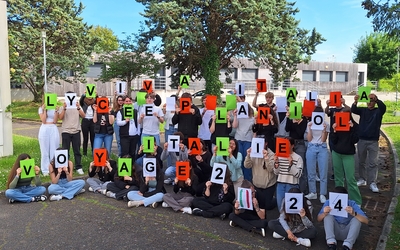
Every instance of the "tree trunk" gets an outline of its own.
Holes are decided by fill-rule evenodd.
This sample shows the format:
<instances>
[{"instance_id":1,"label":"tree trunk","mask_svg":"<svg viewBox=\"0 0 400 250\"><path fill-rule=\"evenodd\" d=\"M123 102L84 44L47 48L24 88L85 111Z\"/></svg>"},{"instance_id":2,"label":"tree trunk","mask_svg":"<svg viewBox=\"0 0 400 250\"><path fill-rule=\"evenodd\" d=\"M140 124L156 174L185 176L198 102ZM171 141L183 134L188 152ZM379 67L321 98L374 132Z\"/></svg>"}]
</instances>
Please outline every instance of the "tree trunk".
<instances>
[{"instance_id":1,"label":"tree trunk","mask_svg":"<svg viewBox=\"0 0 400 250\"><path fill-rule=\"evenodd\" d=\"M201 64L202 68L203 78L204 78L206 82L206 86L205 90L207 94L216 95L218 98L218 104L221 104L220 91L220 90L223 86L219 79L220 73L219 68L220 70L220 62L216 46L208 42L207 46L208 52L207 50L207 55Z\"/></svg>"}]
</instances>

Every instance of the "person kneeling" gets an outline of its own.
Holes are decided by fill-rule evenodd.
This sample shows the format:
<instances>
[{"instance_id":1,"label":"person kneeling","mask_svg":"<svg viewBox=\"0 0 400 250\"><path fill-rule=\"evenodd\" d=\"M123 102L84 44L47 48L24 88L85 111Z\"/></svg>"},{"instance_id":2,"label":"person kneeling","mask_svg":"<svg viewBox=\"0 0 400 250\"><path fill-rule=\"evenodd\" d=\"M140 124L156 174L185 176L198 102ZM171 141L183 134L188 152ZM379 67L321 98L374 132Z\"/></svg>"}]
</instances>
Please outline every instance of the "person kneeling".
<instances>
[{"instance_id":1,"label":"person kneeling","mask_svg":"<svg viewBox=\"0 0 400 250\"><path fill-rule=\"evenodd\" d=\"M324 228L326 236L326 241L329 249L336 250L337 240L343 240L343 249L346 250L352 249L355 242L358 237L362 223L368 224L368 219L366 215L356 203L354 200L348 200L348 205L345 209L349 216L345 217L334 216L329 214L332 209L329 205L329 199L324 204L319 213L317 219L319 221L324 221ZM338 186L334 189L334 193L342 193L347 194L347 191L344 187Z\"/></svg>"}]
</instances>

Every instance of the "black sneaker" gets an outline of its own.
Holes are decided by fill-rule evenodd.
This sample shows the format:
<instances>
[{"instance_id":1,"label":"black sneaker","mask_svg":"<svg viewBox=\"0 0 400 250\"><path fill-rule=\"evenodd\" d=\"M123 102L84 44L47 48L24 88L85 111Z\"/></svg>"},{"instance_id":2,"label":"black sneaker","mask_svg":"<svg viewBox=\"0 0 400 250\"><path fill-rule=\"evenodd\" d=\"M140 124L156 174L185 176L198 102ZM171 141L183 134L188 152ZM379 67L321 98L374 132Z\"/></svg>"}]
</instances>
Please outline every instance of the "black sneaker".
<instances>
[{"instance_id":1,"label":"black sneaker","mask_svg":"<svg viewBox=\"0 0 400 250\"><path fill-rule=\"evenodd\" d=\"M8 202L11 204L15 202L16 201L12 199L8 199Z\"/></svg>"},{"instance_id":2,"label":"black sneaker","mask_svg":"<svg viewBox=\"0 0 400 250\"><path fill-rule=\"evenodd\" d=\"M48 198L44 195L40 195L42 196L38 196L34 197L34 201L37 202L42 201L46 201L47 199Z\"/></svg>"},{"instance_id":3,"label":"black sneaker","mask_svg":"<svg viewBox=\"0 0 400 250\"><path fill-rule=\"evenodd\" d=\"M334 181L335 179L334 174L332 174L330 178L330 180Z\"/></svg>"},{"instance_id":4,"label":"black sneaker","mask_svg":"<svg viewBox=\"0 0 400 250\"><path fill-rule=\"evenodd\" d=\"M344 245L342 247L343 250L350 250L350 248L348 246Z\"/></svg>"},{"instance_id":5,"label":"black sneaker","mask_svg":"<svg viewBox=\"0 0 400 250\"><path fill-rule=\"evenodd\" d=\"M203 210L199 208L194 208L192 212L193 215L199 216L203 216Z\"/></svg>"},{"instance_id":6,"label":"black sneaker","mask_svg":"<svg viewBox=\"0 0 400 250\"><path fill-rule=\"evenodd\" d=\"M329 250L336 250L337 249L336 244L329 244L327 245Z\"/></svg>"},{"instance_id":7,"label":"black sneaker","mask_svg":"<svg viewBox=\"0 0 400 250\"><path fill-rule=\"evenodd\" d=\"M225 213L221 215L220 218L222 220L224 220L226 218L226 214Z\"/></svg>"}]
</instances>

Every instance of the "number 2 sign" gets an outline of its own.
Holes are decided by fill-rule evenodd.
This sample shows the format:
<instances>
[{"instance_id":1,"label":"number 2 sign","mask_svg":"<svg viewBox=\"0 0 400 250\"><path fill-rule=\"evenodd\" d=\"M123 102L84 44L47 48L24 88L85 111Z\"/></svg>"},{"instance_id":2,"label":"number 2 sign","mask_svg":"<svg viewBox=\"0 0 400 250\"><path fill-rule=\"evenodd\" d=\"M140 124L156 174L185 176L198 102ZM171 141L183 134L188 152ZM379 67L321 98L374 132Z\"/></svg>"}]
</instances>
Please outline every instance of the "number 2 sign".
<instances>
[{"instance_id":1,"label":"number 2 sign","mask_svg":"<svg viewBox=\"0 0 400 250\"><path fill-rule=\"evenodd\" d=\"M285 212L291 214L299 214L301 209L303 208L303 194L301 193L285 193L285 200L284 198L285 204Z\"/></svg>"},{"instance_id":2,"label":"number 2 sign","mask_svg":"<svg viewBox=\"0 0 400 250\"><path fill-rule=\"evenodd\" d=\"M226 165L224 164L214 163L213 167L210 181L213 183L217 184L221 184L221 186L224 182L225 177Z\"/></svg>"},{"instance_id":3,"label":"number 2 sign","mask_svg":"<svg viewBox=\"0 0 400 250\"><path fill-rule=\"evenodd\" d=\"M348 214L346 210L345 209L348 205L348 194L338 193L330 192L329 195L329 206L331 207L331 211L330 214L334 216L344 217L347 218L348 216Z\"/></svg>"}]
</instances>

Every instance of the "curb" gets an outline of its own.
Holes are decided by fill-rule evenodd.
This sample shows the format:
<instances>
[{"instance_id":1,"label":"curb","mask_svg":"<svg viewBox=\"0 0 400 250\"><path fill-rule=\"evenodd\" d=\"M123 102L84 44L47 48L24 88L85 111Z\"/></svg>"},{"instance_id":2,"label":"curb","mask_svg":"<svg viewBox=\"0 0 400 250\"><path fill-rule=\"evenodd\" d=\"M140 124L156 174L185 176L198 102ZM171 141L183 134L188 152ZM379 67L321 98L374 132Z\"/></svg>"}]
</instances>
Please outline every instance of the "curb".
<instances>
[{"instance_id":1,"label":"curb","mask_svg":"<svg viewBox=\"0 0 400 250\"><path fill-rule=\"evenodd\" d=\"M385 250L387 241L392 228L392 223L394 219L395 210L398 203L398 199L397 197L400 193L400 183L397 182L397 177L400 176L400 167L396 165L400 164L398 155L393 143L391 139L385 134L383 130L381 130L381 135L388 141L389 141L393 156L393 163L396 167L394 172L394 176L392 179L395 183L391 202L387 211L387 216L385 222L383 226L381 235L379 238L377 245L376 250Z\"/></svg>"}]
</instances>

